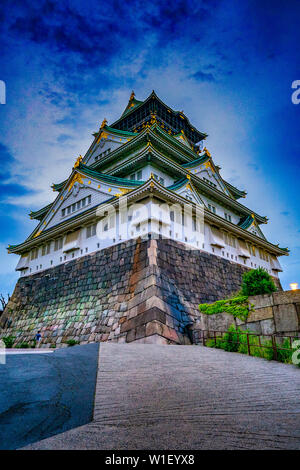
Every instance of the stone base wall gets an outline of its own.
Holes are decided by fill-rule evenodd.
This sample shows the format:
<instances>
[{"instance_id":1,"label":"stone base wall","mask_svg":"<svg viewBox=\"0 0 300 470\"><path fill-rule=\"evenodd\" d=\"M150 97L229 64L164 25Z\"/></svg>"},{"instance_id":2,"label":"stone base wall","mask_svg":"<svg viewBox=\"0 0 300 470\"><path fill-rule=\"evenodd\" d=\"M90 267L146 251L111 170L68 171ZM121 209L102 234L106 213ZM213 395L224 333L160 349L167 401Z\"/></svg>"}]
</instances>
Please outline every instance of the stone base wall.
<instances>
[{"instance_id":1,"label":"stone base wall","mask_svg":"<svg viewBox=\"0 0 300 470\"><path fill-rule=\"evenodd\" d=\"M198 317L192 328L194 331L194 342L201 341L201 336L197 332L200 330L213 331L226 331L230 325L234 324L244 330L248 330L261 335L270 335L277 334L279 335L298 336L300 331L300 290L289 291L278 291L272 294L261 295L249 297L249 304L254 309L250 314L246 322L240 320L227 313L223 313L211 315L206 315L200 312Z\"/></svg>"},{"instance_id":2,"label":"stone base wall","mask_svg":"<svg viewBox=\"0 0 300 470\"><path fill-rule=\"evenodd\" d=\"M142 241L138 239L128 241L71 261L43 272L19 279L12 296L0 320L0 336L12 335L16 337L16 344L31 341L39 329L43 338L42 347L53 345L59 347L66 346L66 342L73 339L82 343L104 341L153 343L168 344L190 344L189 326L199 318L198 304L204 302L211 302L226 297L240 288L242 275L247 269L240 265L198 250L190 249L184 244L171 240L163 239Z\"/></svg>"}]
</instances>

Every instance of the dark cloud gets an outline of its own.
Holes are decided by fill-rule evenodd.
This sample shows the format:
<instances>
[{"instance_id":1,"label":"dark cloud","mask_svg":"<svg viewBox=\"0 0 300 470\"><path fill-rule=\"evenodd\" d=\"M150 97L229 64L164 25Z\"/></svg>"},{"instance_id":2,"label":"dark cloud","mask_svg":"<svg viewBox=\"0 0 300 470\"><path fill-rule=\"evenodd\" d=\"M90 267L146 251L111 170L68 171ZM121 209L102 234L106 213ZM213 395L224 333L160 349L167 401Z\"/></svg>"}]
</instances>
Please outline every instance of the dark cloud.
<instances>
[{"instance_id":1,"label":"dark cloud","mask_svg":"<svg viewBox=\"0 0 300 470\"><path fill-rule=\"evenodd\" d=\"M214 82L215 80L215 78L212 73L207 73L200 70L195 73L191 75L191 77L200 82Z\"/></svg>"},{"instance_id":2,"label":"dark cloud","mask_svg":"<svg viewBox=\"0 0 300 470\"><path fill-rule=\"evenodd\" d=\"M28 194L33 194L34 192L21 185L9 182L13 175L17 174L18 162L10 152L8 148L0 142L0 200L5 199L11 196L15 197L18 196L22 196Z\"/></svg>"}]
</instances>

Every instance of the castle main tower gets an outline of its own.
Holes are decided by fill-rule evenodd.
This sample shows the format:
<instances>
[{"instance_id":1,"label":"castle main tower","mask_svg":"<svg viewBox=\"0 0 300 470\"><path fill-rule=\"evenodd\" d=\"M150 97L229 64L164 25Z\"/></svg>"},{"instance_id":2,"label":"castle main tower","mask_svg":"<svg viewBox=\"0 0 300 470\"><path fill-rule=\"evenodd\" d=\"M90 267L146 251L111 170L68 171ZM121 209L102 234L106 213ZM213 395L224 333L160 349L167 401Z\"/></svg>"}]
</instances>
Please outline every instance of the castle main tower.
<instances>
[{"instance_id":1,"label":"castle main tower","mask_svg":"<svg viewBox=\"0 0 300 470\"><path fill-rule=\"evenodd\" d=\"M16 268L21 274L12 297L2 317L1 324L5 334L14 334L17 342L29 340L37 328L43 331L44 345L65 343L70 338L81 342L113 340L118 341L161 342L183 343L187 341L186 328L196 318L198 302L213 301L228 295L239 288L242 274L248 269L262 267L270 273L279 285L278 274L282 269L277 258L289 252L268 241L260 228L268 220L239 201L247 195L223 179L213 157L202 143L208 135L197 130L183 113L172 109L161 101L153 91L147 99L139 102L133 92L121 117L111 125L104 119L85 155L78 157L68 178L51 186L57 195L52 202L39 210L30 213L30 217L39 220L36 228L23 243L9 246L9 252L21 256Z\"/></svg>"}]
</instances>

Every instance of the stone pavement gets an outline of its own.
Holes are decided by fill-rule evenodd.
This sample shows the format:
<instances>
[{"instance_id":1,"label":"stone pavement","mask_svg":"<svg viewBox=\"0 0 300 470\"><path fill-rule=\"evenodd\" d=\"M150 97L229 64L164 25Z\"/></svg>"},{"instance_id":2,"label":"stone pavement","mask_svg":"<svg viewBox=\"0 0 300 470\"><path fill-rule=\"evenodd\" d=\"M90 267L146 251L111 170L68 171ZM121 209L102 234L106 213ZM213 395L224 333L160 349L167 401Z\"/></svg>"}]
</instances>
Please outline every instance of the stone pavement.
<instances>
[{"instance_id":1,"label":"stone pavement","mask_svg":"<svg viewBox=\"0 0 300 470\"><path fill-rule=\"evenodd\" d=\"M0 364L0 449L15 449L92 421L97 369L98 365L98 354L99 344L94 343L83 346L61 349L45 355L43 350L32 350L28 353L18 354L9 354L6 358L6 364ZM35 355L32 351L37 351Z\"/></svg>"},{"instance_id":2,"label":"stone pavement","mask_svg":"<svg viewBox=\"0 0 300 470\"><path fill-rule=\"evenodd\" d=\"M218 449L300 449L300 369L295 367L238 354L196 346L173 346L101 343L99 353L99 361L93 421L89 424L76 428L28 446L27 449L140 449L169 450Z\"/></svg>"}]
</instances>

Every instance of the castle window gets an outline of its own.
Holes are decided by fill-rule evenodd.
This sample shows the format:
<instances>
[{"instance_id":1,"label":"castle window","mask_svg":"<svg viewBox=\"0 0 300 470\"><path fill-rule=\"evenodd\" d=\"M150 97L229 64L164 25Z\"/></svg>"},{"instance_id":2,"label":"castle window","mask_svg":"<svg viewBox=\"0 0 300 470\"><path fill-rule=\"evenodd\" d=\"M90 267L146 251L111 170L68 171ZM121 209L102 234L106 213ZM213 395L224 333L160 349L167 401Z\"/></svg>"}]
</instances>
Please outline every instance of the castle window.
<instances>
[{"instance_id":1,"label":"castle window","mask_svg":"<svg viewBox=\"0 0 300 470\"><path fill-rule=\"evenodd\" d=\"M216 214L216 207L211 205L212 204L208 204L208 209L212 212Z\"/></svg>"},{"instance_id":2,"label":"castle window","mask_svg":"<svg viewBox=\"0 0 300 470\"><path fill-rule=\"evenodd\" d=\"M231 222L232 221L231 216L230 214L224 213L224 215L225 219Z\"/></svg>"},{"instance_id":3,"label":"castle window","mask_svg":"<svg viewBox=\"0 0 300 470\"><path fill-rule=\"evenodd\" d=\"M30 259L33 260L37 258L38 256L38 248L36 248L32 250L31 253Z\"/></svg>"},{"instance_id":4,"label":"castle window","mask_svg":"<svg viewBox=\"0 0 300 470\"><path fill-rule=\"evenodd\" d=\"M141 180L142 178L142 171L141 170L137 172L137 180Z\"/></svg>"},{"instance_id":5,"label":"castle window","mask_svg":"<svg viewBox=\"0 0 300 470\"><path fill-rule=\"evenodd\" d=\"M72 213L82 208L91 203L91 195L88 196L78 201L63 209L62 208L61 214L63 218L65 215L69 215L72 211Z\"/></svg>"},{"instance_id":6,"label":"castle window","mask_svg":"<svg viewBox=\"0 0 300 470\"><path fill-rule=\"evenodd\" d=\"M47 244L42 246L42 256L44 256L50 253L51 244L49 243Z\"/></svg>"},{"instance_id":7,"label":"castle window","mask_svg":"<svg viewBox=\"0 0 300 470\"><path fill-rule=\"evenodd\" d=\"M251 255L256 256L256 251L255 246L251 245L253 244L247 243L248 249Z\"/></svg>"},{"instance_id":8,"label":"castle window","mask_svg":"<svg viewBox=\"0 0 300 470\"><path fill-rule=\"evenodd\" d=\"M88 226L86 230L86 238L88 238L92 237L96 235L97 224L93 224L93 225Z\"/></svg>"},{"instance_id":9,"label":"castle window","mask_svg":"<svg viewBox=\"0 0 300 470\"><path fill-rule=\"evenodd\" d=\"M54 245L54 251L59 251L57 250L62 249L63 243L63 238L59 238L55 240Z\"/></svg>"},{"instance_id":10,"label":"castle window","mask_svg":"<svg viewBox=\"0 0 300 470\"><path fill-rule=\"evenodd\" d=\"M259 250L259 255L260 259L264 260L265 261L269 261L269 259L268 252L267 254L264 250L260 249Z\"/></svg>"}]
</instances>

